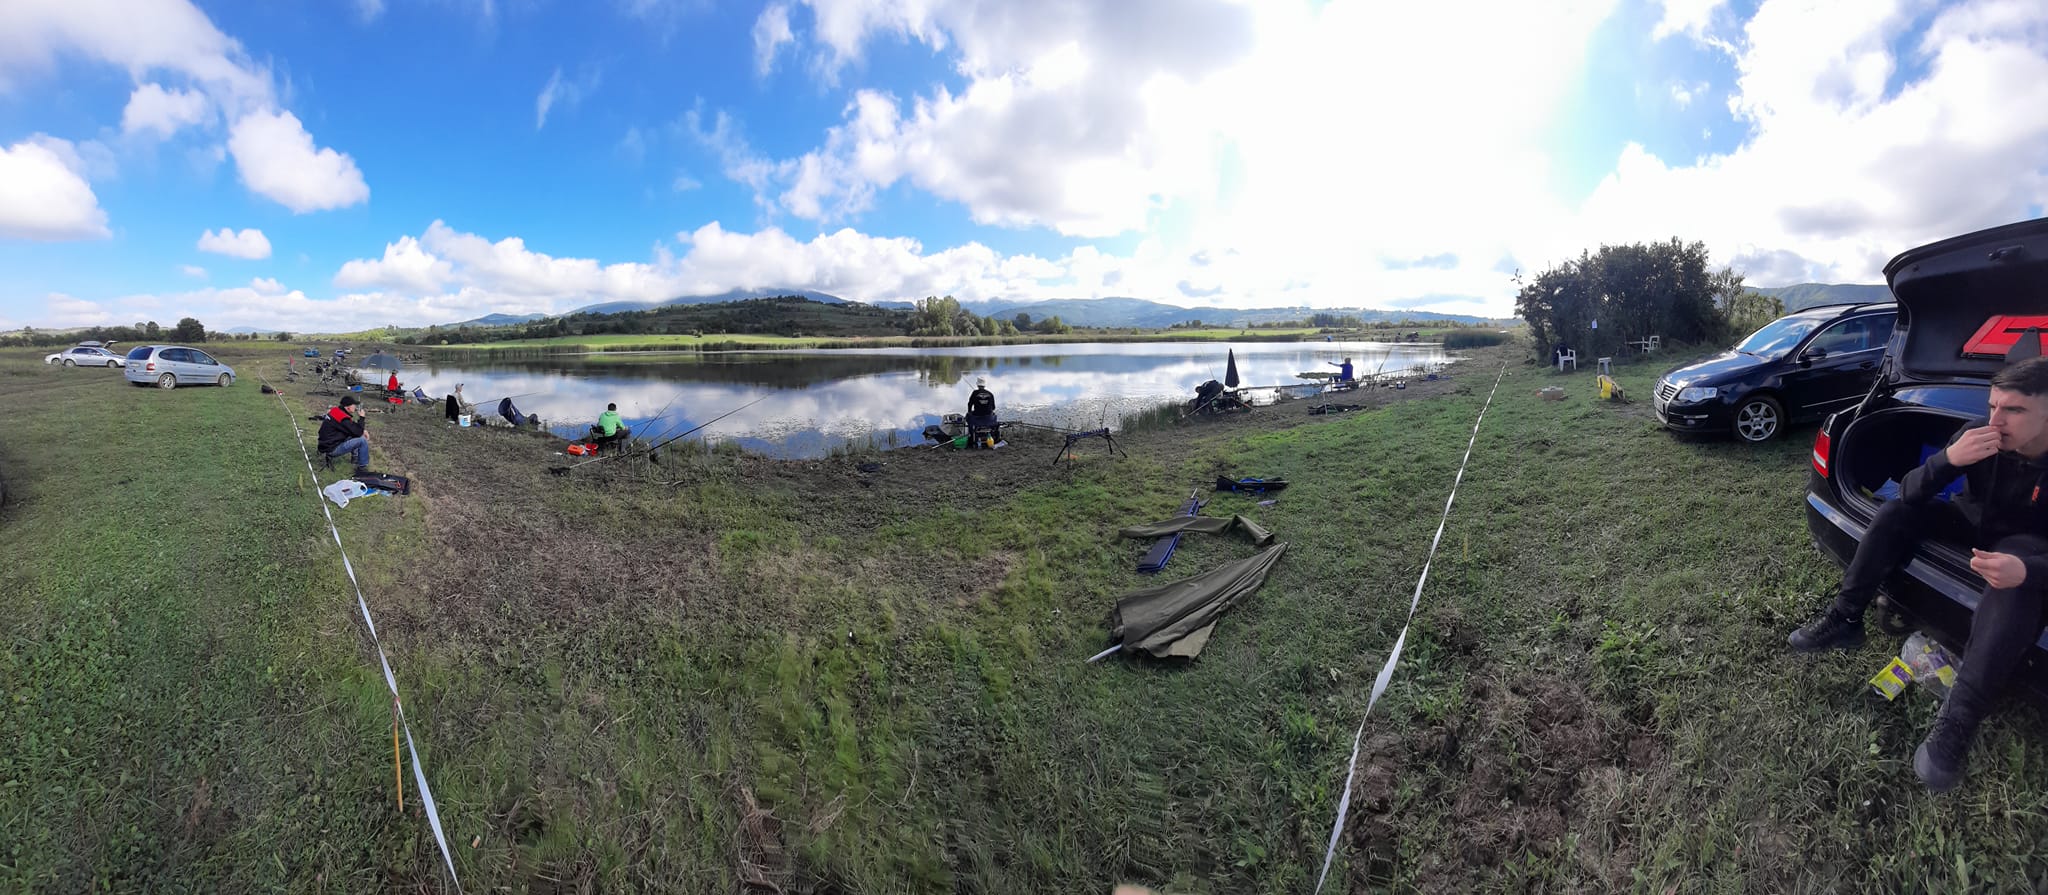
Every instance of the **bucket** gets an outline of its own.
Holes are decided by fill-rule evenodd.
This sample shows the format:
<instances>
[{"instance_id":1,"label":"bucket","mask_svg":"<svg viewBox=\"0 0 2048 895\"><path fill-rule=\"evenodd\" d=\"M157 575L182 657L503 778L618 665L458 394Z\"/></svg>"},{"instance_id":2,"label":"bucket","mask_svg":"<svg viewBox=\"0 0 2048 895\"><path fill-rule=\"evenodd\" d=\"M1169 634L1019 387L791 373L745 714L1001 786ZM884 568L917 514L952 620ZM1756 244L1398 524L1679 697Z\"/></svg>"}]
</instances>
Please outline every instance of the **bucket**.
<instances>
[{"instance_id":1,"label":"bucket","mask_svg":"<svg viewBox=\"0 0 2048 895\"><path fill-rule=\"evenodd\" d=\"M472 416L467 413L458 415L458 427L472 427Z\"/></svg>"}]
</instances>

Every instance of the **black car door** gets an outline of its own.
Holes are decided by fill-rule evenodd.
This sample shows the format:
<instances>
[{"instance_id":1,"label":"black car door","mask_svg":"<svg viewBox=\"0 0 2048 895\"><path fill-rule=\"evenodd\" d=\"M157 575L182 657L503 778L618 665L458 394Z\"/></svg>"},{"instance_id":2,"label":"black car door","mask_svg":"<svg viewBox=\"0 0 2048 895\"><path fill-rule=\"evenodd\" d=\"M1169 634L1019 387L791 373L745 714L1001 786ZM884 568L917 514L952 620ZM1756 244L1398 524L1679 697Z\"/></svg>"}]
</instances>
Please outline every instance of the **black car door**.
<instances>
[{"instance_id":1,"label":"black car door","mask_svg":"<svg viewBox=\"0 0 2048 895\"><path fill-rule=\"evenodd\" d=\"M1815 334L1788 360L1793 366L1783 375L1788 415L1798 419L1816 418L1836 410L1865 395L1878 370L1896 315L1888 313L1848 318L1831 324Z\"/></svg>"}]
</instances>

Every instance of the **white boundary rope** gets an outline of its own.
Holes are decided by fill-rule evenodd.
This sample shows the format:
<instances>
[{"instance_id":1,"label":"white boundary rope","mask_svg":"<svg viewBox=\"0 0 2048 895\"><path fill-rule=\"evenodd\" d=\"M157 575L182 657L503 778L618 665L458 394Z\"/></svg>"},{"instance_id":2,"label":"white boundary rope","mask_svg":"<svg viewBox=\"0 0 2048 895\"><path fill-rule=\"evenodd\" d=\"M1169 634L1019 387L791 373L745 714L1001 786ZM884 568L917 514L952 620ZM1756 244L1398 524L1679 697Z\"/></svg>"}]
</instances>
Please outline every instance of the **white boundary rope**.
<instances>
[{"instance_id":1,"label":"white boundary rope","mask_svg":"<svg viewBox=\"0 0 2048 895\"><path fill-rule=\"evenodd\" d=\"M452 852L445 837L433 795L425 777L391 666L377 633L366 599L327 505L317 486L318 480L306 444L303 431L279 391L278 399L292 425L308 470L313 497L322 510L350 581L358 599L358 606L377 653L384 677L391 692L410 756L415 778L431 828L457 893L462 891L452 860Z\"/></svg>"},{"instance_id":2,"label":"white boundary rope","mask_svg":"<svg viewBox=\"0 0 2048 895\"><path fill-rule=\"evenodd\" d=\"M1319 893L1325 883L1348 812L1365 725L1371 711L1388 687L1405 645L1405 641L1429 574L1430 566L1441 539L1483 418L1505 374L1505 363L1475 421L1468 443L1412 596L1407 618L1371 689L1367 706L1356 731L1343 791L1314 893Z\"/></svg>"}]
</instances>

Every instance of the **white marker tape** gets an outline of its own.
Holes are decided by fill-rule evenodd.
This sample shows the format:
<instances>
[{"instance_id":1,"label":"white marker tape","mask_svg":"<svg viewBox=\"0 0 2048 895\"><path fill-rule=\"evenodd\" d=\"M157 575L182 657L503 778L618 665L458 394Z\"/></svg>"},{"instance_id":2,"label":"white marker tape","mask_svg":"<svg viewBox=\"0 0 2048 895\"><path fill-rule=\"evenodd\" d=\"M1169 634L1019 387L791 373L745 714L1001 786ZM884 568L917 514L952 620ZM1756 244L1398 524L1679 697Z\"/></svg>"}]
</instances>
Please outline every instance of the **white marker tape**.
<instances>
[{"instance_id":1,"label":"white marker tape","mask_svg":"<svg viewBox=\"0 0 2048 895\"><path fill-rule=\"evenodd\" d=\"M1388 687L1405 645L1406 638L1429 574L1431 563L1442 538L1453 503L1485 413L1505 373L1505 363L1475 422L1464 454L1412 596L1407 619L1374 682L1365 711L1354 735L1354 742L1344 786L1324 859L1314 892L1319 893L1325 883L1348 812L1365 723L1371 711Z\"/></svg>"},{"instance_id":2,"label":"white marker tape","mask_svg":"<svg viewBox=\"0 0 2048 895\"><path fill-rule=\"evenodd\" d=\"M457 893L462 891L438 814L436 803L426 780L390 663L376 631L375 625L361 587L326 502L314 488L312 496L321 508L341 556L344 568L357 597L360 611L377 653L382 672L394 699L416 780L431 828ZM280 391L278 398L292 424L312 481L318 481L303 434Z\"/></svg>"}]
</instances>

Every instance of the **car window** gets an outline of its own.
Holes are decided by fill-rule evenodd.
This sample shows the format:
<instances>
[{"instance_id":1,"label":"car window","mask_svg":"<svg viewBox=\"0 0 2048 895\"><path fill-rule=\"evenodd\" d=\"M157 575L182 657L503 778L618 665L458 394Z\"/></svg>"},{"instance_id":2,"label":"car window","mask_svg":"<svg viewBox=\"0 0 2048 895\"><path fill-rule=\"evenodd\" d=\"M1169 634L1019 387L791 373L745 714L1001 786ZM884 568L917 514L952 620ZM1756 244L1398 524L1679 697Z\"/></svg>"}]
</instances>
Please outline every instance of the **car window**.
<instances>
[{"instance_id":1,"label":"car window","mask_svg":"<svg viewBox=\"0 0 2048 895\"><path fill-rule=\"evenodd\" d=\"M218 362L202 351L194 349L187 351L190 356L190 362L207 365L218 365Z\"/></svg>"},{"instance_id":2,"label":"car window","mask_svg":"<svg viewBox=\"0 0 2048 895\"><path fill-rule=\"evenodd\" d=\"M1736 350L1768 359L1782 357L1818 326L1821 321L1812 317L1785 317L1763 327L1739 344Z\"/></svg>"},{"instance_id":3,"label":"car window","mask_svg":"<svg viewBox=\"0 0 2048 895\"><path fill-rule=\"evenodd\" d=\"M127 360L138 361L142 361L148 358L152 349L148 346L141 346L130 350L127 356Z\"/></svg>"},{"instance_id":4,"label":"car window","mask_svg":"<svg viewBox=\"0 0 2048 895\"><path fill-rule=\"evenodd\" d=\"M185 363L190 362L190 356L187 350L180 348L171 348L162 352L160 356L162 360L172 362Z\"/></svg>"},{"instance_id":5,"label":"car window","mask_svg":"<svg viewBox=\"0 0 2048 895\"><path fill-rule=\"evenodd\" d=\"M1820 333L1810 342L1807 350L1821 349L1832 355L1864 351L1884 347L1889 338L1895 315L1881 315L1848 319L1835 324Z\"/></svg>"}]
</instances>

